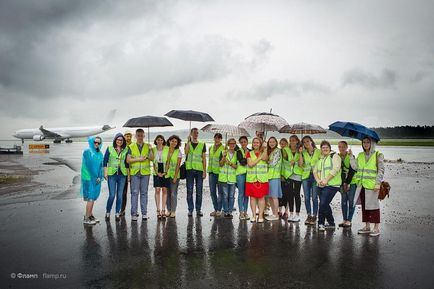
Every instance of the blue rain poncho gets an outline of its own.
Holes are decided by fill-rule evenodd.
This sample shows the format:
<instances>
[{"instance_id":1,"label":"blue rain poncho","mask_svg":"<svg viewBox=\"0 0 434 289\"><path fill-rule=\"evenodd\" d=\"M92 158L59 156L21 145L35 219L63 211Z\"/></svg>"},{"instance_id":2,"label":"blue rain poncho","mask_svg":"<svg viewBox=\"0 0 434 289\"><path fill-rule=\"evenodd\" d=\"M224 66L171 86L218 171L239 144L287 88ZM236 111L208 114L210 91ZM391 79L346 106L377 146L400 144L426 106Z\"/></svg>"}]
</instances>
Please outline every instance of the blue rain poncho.
<instances>
[{"instance_id":1,"label":"blue rain poncho","mask_svg":"<svg viewBox=\"0 0 434 289\"><path fill-rule=\"evenodd\" d=\"M83 152L81 172L81 187L80 196L86 201L95 201L99 197L101 189L101 183L103 180L103 155L101 151L102 149L102 142L97 152L94 145L94 141L96 137L88 137L89 148ZM97 178L101 179L99 183L97 183Z\"/></svg>"}]
</instances>

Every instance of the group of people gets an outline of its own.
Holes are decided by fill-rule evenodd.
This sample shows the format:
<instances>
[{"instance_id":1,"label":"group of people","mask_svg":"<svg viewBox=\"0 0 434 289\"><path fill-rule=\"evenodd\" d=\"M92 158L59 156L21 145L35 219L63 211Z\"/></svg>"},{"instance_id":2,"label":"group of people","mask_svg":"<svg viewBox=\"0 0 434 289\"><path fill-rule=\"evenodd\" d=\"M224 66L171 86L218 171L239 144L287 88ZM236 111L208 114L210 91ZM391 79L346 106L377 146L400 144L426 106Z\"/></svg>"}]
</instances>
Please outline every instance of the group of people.
<instances>
[{"instance_id":1,"label":"group of people","mask_svg":"<svg viewBox=\"0 0 434 289\"><path fill-rule=\"evenodd\" d=\"M338 191L341 193L341 200L343 220L338 226L350 228L356 204L362 204L362 221L366 224L358 233L379 236L380 213L378 195L384 172L384 155L376 150L376 142L370 138L364 138L362 142L363 151L355 157L344 140L338 143L339 152L333 152L329 141L323 140L318 148L311 136L304 136L301 140L295 135L279 140L272 136L265 141L264 132L256 132L256 136L252 139L250 149L248 138L242 135L238 140L231 138L224 144L220 133L214 134L214 142L208 149L204 142L199 141L199 129L193 128L181 153L181 139L175 134L166 139L160 134L154 139L154 146L144 142L144 132L141 128L135 131L136 142L132 142L132 133L117 134L103 155L101 149L103 140L99 137L89 137L89 148L83 152L81 193L86 203L86 211L83 222L88 225L93 225L99 222L93 215L92 211L94 202L100 194L102 179L107 180L109 193L107 202L105 220L110 220L113 203L116 199L115 212L116 221L125 216L128 186L131 192L131 221L137 221L139 217L138 210L139 199L142 220L148 220L148 192L149 180L152 173L155 192L156 215L158 219L175 218L177 205L178 186L181 178L186 178L188 216L203 216L202 207L203 183L207 176L213 209L210 215L214 217L233 218L236 189L238 192L238 200L239 219L262 223L266 220L272 222L283 218L289 222L300 222L301 198L302 187L307 216L305 225L318 225L319 232L335 228L335 222L330 204ZM249 202L251 215L248 212Z\"/></svg>"}]
</instances>

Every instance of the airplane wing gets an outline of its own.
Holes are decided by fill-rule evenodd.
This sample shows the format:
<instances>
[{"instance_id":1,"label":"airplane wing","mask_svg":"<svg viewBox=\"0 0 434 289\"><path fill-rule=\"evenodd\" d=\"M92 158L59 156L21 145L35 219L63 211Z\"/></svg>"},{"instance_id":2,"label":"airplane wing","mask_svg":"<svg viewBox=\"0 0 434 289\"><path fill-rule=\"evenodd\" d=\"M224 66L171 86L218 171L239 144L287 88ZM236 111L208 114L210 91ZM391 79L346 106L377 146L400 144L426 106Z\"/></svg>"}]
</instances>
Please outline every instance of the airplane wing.
<instances>
[{"instance_id":1,"label":"airplane wing","mask_svg":"<svg viewBox=\"0 0 434 289\"><path fill-rule=\"evenodd\" d=\"M50 131L43 128L43 126L40 126L39 130L47 137L50 137L58 139L66 138L71 137L68 135L62 135L55 132Z\"/></svg>"}]
</instances>

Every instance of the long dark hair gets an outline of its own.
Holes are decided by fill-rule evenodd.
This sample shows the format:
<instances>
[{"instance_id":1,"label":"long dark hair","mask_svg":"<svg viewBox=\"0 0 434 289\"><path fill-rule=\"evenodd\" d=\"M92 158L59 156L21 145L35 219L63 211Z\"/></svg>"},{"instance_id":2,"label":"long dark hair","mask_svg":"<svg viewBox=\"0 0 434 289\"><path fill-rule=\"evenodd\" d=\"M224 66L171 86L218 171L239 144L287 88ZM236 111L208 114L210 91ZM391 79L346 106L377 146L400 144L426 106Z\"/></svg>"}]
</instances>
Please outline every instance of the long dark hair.
<instances>
[{"instance_id":1,"label":"long dark hair","mask_svg":"<svg viewBox=\"0 0 434 289\"><path fill-rule=\"evenodd\" d=\"M161 138L163 141L163 146L166 145L166 141L163 135L157 135L154 140L154 145L157 145L157 142L156 142L158 138Z\"/></svg>"},{"instance_id":2,"label":"long dark hair","mask_svg":"<svg viewBox=\"0 0 434 289\"><path fill-rule=\"evenodd\" d=\"M304 141L305 139L309 139L311 141L312 145L313 148L316 149L316 147L315 143L311 137L312 136L307 135L303 137L301 141L301 144L304 148Z\"/></svg>"},{"instance_id":3,"label":"long dark hair","mask_svg":"<svg viewBox=\"0 0 434 289\"><path fill-rule=\"evenodd\" d=\"M267 142L267 154L270 155L270 154L274 149L278 148L278 143L277 139L273 136L269 138ZM270 147L269 143L271 139L274 139L276 143L276 147L273 149Z\"/></svg>"},{"instance_id":4,"label":"long dark hair","mask_svg":"<svg viewBox=\"0 0 434 289\"><path fill-rule=\"evenodd\" d=\"M297 135L293 134L295 135L291 135L289 138L289 147L291 150L290 144L290 140L292 139L296 139L297 142L296 149L297 152L300 146L301 145L300 140Z\"/></svg>"},{"instance_id":5,"label":"long dark hair","mask_svg":"<svg viewBox=\"0 0 434 289\"><path fill-rule=\"evenodd\" d=\"M178 149L181 145L181 140L179 136L177 135L171 135L167 140L166 145L170 147L170 143L172 139L176 139L177 140L177 144L175 148L176 149Z\"/></svg>"}]
</instances>

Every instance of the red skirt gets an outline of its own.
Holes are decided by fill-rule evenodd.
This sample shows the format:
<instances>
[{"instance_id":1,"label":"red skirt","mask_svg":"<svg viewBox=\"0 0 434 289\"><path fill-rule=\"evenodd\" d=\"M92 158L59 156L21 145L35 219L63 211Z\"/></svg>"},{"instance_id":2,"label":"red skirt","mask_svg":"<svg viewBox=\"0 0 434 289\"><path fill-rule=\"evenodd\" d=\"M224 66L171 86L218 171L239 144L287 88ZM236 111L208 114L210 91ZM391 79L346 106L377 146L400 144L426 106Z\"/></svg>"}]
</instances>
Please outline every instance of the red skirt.
<instances>
[{"instance_id":1,"label":"red skirt","mask_svg":"<svg viewBox=\"0 0 434 289\"><path fill-rule=\"evenodd\" d=\"M247 183L246 181L245 188L245 195L249 197L260 198L264 197L264 196L268 195L269 190L269 186L268 182L266 183L254 182L256 183Z\"/></svg>"}]
</instances>

